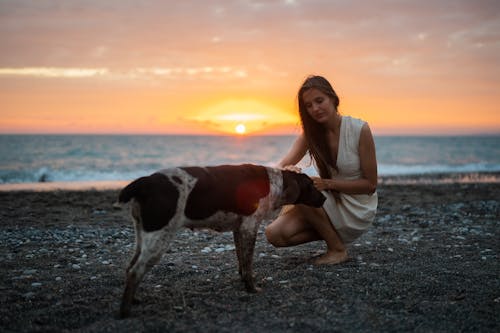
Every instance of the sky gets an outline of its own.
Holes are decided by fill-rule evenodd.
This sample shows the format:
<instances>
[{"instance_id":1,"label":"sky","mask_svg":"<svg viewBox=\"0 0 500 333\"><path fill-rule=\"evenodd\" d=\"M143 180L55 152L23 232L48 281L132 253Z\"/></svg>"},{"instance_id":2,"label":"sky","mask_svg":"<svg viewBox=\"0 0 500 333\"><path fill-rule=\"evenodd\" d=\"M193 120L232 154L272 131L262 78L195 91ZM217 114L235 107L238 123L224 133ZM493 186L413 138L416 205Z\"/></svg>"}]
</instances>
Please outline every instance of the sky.
<instances>
[{"instance_id":1,"label":"sky","mask_svg":"<svg viewBox=\"0 0 500 333\"><path fill-rule=\"evenodd\" d=\"M415 135L500 134L500 0L378 0L370 1L336 0L205 0L193 1L71 0L59 1L37 0L0 0L0 133L203 134L295 134L300 132L296 94L305 77L312 74L325 76L332 84L340 98L339 112L366 120L375 135Z\"/></svg>"}]
</instances>

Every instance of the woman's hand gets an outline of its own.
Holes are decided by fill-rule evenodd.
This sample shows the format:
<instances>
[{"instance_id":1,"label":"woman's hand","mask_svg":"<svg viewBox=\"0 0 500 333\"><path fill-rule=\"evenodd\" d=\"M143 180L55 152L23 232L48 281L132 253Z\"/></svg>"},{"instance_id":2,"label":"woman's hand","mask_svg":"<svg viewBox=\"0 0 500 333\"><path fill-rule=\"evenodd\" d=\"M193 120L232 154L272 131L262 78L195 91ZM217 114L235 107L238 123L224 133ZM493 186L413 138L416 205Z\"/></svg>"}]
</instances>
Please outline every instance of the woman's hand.
<instances>
[{"instance_id":1,"label":"woman's hand","mask_svg":"<svg viewBox=\"0 0 500 333\"><path fill-rule=\"evenodd\" d=\"M333 180L331 179L323 179L319 177L310 177L313 181L313 183L317 190L322 191L328 190L334 197L337 201L340 200L340 195L338 191L334 189L333 184Z\"/></svg>"},{"instance_id":2,"label":"woman's hand","mask_svg":"<svg viewBox=\"0 0 500 333\"><path fill-rule=\"evenodd\" d=\"M298 173L301 173L302 172L301 168L300 168L295 165L287 165L283 167L282 170L286 170Z\"/></svg>"},{"instance_id":3,"label":"woman's hand","mask_svg":"<svg viewBox=\"0 0 500 333\"><path fill-rule=\"evenodd\" d=\"M332 180L330 179L323 179L319 177L311 177L311 178L313 181L313 183L317 190L321 191L328 190L332 190Z\"/></svg>"}]
</instances>

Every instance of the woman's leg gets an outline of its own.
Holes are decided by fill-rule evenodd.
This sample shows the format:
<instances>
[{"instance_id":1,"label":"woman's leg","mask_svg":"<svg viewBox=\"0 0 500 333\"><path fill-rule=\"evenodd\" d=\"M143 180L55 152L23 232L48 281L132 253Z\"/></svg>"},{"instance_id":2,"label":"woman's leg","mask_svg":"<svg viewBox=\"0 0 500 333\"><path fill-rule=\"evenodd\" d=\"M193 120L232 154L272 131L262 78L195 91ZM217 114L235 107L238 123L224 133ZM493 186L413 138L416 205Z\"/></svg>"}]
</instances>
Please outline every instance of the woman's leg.
<instances>
[{"instance_id":1,"label":"woman's leg","mask_svg":"<svg viewBox=\"0 0 500 333\"><path fill-rule=\"evenodd\" d=\"M268 241L276 247L286 247L300 245L308 242L320 240L322 239L313 227L307 221L297 206L294 206L284 214L280 215L279 217L266 227L265 232Z\"/></svg>"},{"instance_id":2,"label":"woman's leg","mask_svg":"<svg viewBox=\"0 0 500 333\"><path fill-rule=\"evenodd\" d=\"M315 261L316 264L334 264L342 262L348 259L346 248L332 225L323 209L319 209L301 205L296 205L286 213L281 215L266 228L266 236L269 242L275 246L280 247L292 246L318 240L325 240L328 249L326 253Z\"/></svg>"}]
</instances>

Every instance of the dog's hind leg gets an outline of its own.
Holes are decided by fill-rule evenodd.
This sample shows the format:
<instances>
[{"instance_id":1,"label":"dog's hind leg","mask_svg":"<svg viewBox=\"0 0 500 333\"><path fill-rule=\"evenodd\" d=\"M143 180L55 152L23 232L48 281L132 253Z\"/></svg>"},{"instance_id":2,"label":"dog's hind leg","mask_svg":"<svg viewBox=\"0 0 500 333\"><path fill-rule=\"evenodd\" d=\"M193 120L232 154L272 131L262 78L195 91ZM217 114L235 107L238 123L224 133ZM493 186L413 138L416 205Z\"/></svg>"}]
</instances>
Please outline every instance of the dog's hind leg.
<instances>
[{"instance_id":1,"label":"dog's hind leg","mask_svg":"<svg viewBox=\"0 0 500 333\"><path fill-rule=\"evenodd\" d=\"M169 243L163 243L165 239L165 230L149 233L142 232L140 249L141 249L135 261L127 272L125 288L120 309L120 318L129 317L132 304L137 288L145 275L160 259L164 251L165 246Z\"/></svg>"},{"instance_id":2,"label":"dog's hind leg","mask_svg":"<svg viewBox=\"0 0 500 333\"><path fill-rule=\"evenodd\" d=\"M259 223L253 218L244 219L238 230L234 232L235 241L239 264L239 269L242 280L245 284L246 290L249 292L258 292L261 290L255 286L253 274L253 257L256 239Z\"/></svg>"},{"instance_id":3,"label":"dog's hind leg","mask_svg":"<svg viewBox=\"0 0 500 333\"><path fill-rule=\"evenodd\" d=\"M142 224L140 214L140 207L137 203L132 203L131 208L131 214L134 222L135 234L135 252L126 270L126 274L128 274L130 270L137 260L140 254L142 246Z\"/></svg>"}]
</instances>

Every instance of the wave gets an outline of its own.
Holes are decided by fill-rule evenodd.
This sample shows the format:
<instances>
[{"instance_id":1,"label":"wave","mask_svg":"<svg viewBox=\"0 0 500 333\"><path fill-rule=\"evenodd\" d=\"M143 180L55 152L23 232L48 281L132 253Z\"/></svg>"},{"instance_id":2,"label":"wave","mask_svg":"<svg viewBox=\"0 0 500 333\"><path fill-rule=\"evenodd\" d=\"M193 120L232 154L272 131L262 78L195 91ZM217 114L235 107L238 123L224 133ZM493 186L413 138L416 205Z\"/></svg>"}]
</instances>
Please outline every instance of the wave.
<instances>
[{"instance_id":1,"label":"wave","mask_svg":"<svg viewBox=\"0 0 500 333\"><path fill-rule=\"evenodd\" d=\"M394 184L401 185L412 185L435 184L456 184L479 183L493 183L497 184L500 183L500 172L474 172L470 173L443 173L429 174L411 175L389 176L379 176L379 185L385 184L390 185Z\"/></svg>"},{"instance_id":2,"label":"wave","mask_svg":"<svg viewBox=\"0 0 500 333\"><path fill-rule=\"evenodd\" d=\"M251 137L245 138L182 136L0 136L0 184L56 182L103 181L128 181L152 173L161 168L180 165L206 165L252 163L272 166L277 164L290 147L294 137ZM461 137L439 138L417 137L377 137L377 147L378 171L380 177L397 179L402 177L418 179L422 175L432 177L439 174L451 174L500 173L500 136L493 137ZM310 157L306 156L298 165L304 167L304 172L310 175L317 175L310 162Z\"/></svg>"},{"instance_id":3,"label":"wave","mask_svg":"<svg viewBox=\"0 0 500 333\"><path fill-rule=\"evenodd\" d=\"M123 171L108 171L86 170L53 170L44 167L36 170L12 171L0 171L0 184L21 183L52 182L67 182L90 181L116 181L131 180L155 172L152 170Z\"/></svg>"},{"instance_id":4,"label":"wave","mask_svg":"<svg viewBox=\"0 0 500 333\"><path fill-rule=\"evenodd\" d=\"M476 163L469 163L471 164L455 165L433 164L418 164L412 165L390 164L378 164L378 173L383 176L415 175L435 174L450 173L460 173L493 172L500 172L500 164Z\"/></svg>"},{"instance_id":5,"label":"wave","mask_svg":"<svg viewBox=\"0 0 500 333\"><path fill-rule=\"evenodd\" d=\"M500 171L500 165L486 164L471 164L455 166L443 165L406 165L382 164L378 166L380 179L392 179L391 182L399 181L404 182L421 181L425 179L439 180L441 183L446 177L455 182L485 181L496 182ZM62 170L56 170L46 167L42 167L34 170L4 170L0 171L0 184L25 183L62 182L103 181L129 181L145 175L148 175L158 170L154 167L132 171L128 170L100 170L92 169ZM309 166L303 169L303 172L311 176L318 175L313 167Z\"/></svg>"}]
</instances>

